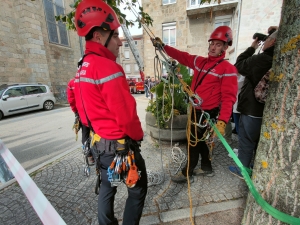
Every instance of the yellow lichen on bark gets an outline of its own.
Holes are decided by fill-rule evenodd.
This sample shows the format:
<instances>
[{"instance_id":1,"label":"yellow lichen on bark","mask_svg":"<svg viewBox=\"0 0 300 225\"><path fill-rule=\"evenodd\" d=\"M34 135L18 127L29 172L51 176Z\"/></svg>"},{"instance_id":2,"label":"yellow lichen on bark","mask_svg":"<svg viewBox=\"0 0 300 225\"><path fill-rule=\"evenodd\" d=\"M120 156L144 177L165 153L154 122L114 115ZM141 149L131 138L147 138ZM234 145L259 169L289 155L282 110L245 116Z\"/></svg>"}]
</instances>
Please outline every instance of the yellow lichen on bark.
<instances>
[{"instance_id":1,"label":"yellow lichen on bark","mask_svg":"<svg viewBox=\"0 0 300 225\"><path fill-rule=\"evenodd\" d=\"M279 82L283 79L284 75L282 72L280 75L276 76L275 75L273 71L271 71L269 79L271 81Z\"/></svg>"},{"instance_id":2,"label":"yellow lichen on bark","mask_svg":"<svg viewBox=\"0 0 300 225\"><path fill-rule=\"evenodd\" d=\"M299 42L300 40L300 34L296 36L297 37L291 38L291 39L281 50L282 55L283 54L289 51L291 51L296 48L297 48L297 44L296 46L297 42Z\"/></svg>"},{"instance_id":3,"label":"yellow lichen on bark","mask_svg":"<svg viewBox=\"0 0 300 225\"><path fill-rule=\"evenodd\" d=\"M268 167L268 163L266 161L262 161L261 164L262 164L262 168L266 169Z\"/></svg>"},{"instance_id":4,"label":"yellow lichen on bark","mask_svg":"<svg viewBox=\"0 0 300 225\"><path fill-rule=\"evenodd\" d=\"M270 139L270 134L268 132L264 132L264 136L266 139Z\"/></svg>"},{"instance_id":5,"label":"yellow lichen on bark","mask_svg":"<svg viewBox=\"0 0 300 225\"><path fill-rule=\"evenodd\" d=\"M274 123L272 123L271 126L272 128L280 132L285 131L285 129L282 125L281 127Z\"/></svg>"}]
</instances>

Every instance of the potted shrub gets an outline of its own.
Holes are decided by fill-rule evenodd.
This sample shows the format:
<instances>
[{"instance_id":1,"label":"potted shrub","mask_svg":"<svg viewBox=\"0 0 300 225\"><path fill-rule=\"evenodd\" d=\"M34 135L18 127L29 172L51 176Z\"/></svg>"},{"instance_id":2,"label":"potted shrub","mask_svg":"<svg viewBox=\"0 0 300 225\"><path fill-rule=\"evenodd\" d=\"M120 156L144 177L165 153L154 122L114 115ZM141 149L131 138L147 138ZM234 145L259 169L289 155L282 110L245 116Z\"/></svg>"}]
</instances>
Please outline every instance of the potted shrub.
<instances>
[{"instance_id":1,"label":"potted shrub","mask_svg":"<svg viewBox=\"0 0 300 225\"><path fill-rule=\"evenodd\" d=\"M166 79L162 78L162 81L150 90L153 94L154 92L157 98L150 100L146 110L146 131L152 138L167 141L171 141L171 131L172 133L172 141L182 141L186 140L186 135L187 113L188 104L186 100L186 95L182 90L181 85L178 79L170 76ZM189 85L191 84L192 77L189 75L188 70L185 66L178 64L178 74L182 75L182 79ZM172 117L172 112L173 114L173 120ZM174 122L171 124L172 120Z\"/></svg>"}]
</instances>

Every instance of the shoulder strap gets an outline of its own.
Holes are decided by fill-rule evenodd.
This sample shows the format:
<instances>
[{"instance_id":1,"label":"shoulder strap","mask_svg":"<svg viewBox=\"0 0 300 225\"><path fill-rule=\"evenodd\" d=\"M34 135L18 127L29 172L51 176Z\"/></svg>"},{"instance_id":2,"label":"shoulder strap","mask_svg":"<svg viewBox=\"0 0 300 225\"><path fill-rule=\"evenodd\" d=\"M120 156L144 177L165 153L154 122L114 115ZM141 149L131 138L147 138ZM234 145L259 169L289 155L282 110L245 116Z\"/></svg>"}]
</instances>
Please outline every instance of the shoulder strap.
<instances>
[{"instance_id":1,"label":"shoulder strap","mask_svg":"<svg viewBox=\"0 0 300 225\"><path fill-rule=\"evenodd\" d=\"M82 97L81 89L80 84L80 72L82 68L82 65L84 61L84 58L89 55L94 54L100 56L99 54L92 52L85 54L78 63L78 67L80 67L79 74L79 84L81 99L83 107L85 114L88 124L89 127L92 132L95 133L93 129L92 125L89 119L88 120L88 116L85 109L84 104Z\"/></svg>"},{"instance_id":2,"label":"shoulder strap","mask_svg":"<svg viewBox=\"0 0 300 225\"><path fill-rule=\"evenodd\" d=\"M195 91L197 87L200 86L203 80L210 71L219 64L223 61L225 60L223 59L220 60L210 68L207 70L207 71L202 77L199 82L195 85L195 89L194 89ZM205 64L204 64L201 70L199 71L198 76L199 76Z\"/></svg>"}]
</instances>

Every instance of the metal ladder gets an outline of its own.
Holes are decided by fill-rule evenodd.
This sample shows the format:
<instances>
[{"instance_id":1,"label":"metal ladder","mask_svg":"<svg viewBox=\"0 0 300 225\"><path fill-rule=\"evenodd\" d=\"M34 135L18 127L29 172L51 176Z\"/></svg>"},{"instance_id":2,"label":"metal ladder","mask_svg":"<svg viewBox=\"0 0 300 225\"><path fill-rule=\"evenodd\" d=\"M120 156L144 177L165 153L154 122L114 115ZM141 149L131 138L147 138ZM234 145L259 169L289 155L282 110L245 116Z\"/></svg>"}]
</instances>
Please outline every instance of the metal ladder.
<instances>
[{"instance_id":1,"label":"metal ladder","mask_svg":"<svg viewBox=\"0 0 300 225\"><path fill-rule=\"evenodd\" d=\"M125 24L121 24L121 26L123 30L125 36L128 44L137 63L140 71L142 71L144 70L144 66L142 58L141 58L138 50L135 45L134 41L130 33Z\"/></svg>"}]
</instances>

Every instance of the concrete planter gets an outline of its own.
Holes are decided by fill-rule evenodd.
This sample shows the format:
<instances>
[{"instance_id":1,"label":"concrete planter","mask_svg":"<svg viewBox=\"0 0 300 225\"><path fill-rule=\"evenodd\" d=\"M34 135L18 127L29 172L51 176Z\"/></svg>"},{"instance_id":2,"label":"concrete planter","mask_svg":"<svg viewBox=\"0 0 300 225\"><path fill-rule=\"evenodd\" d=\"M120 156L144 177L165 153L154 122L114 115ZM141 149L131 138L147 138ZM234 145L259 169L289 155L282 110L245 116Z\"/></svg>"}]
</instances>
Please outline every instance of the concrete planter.
<instances>
[{"instance_id":1,"label":"concrete planter","mask_svg":"<svg viewBox=\"0 0 300 225\"><path fill-rule=\"evenodd\" d=\"M167 127L168 125L169 129L159 129L156 125L155 127L156 122L156 118L149 112L147 112L145 122L146 120L146 132L153 138L158 140L160 137L160 140L165 141L171 141L171 121L167 122ZM187 115L177 115L179 116L174 116L173 120L172 135L172 141L186 141L186 131L187 119Z\"/></svg>"}]
</instances>

